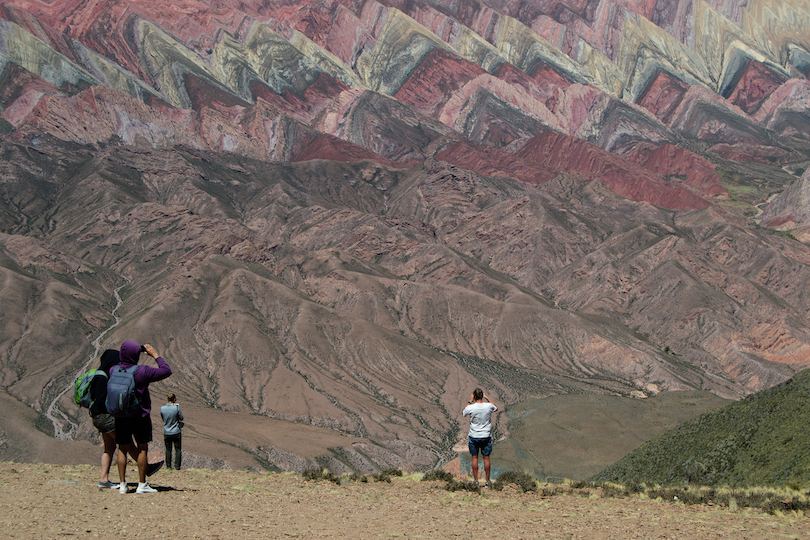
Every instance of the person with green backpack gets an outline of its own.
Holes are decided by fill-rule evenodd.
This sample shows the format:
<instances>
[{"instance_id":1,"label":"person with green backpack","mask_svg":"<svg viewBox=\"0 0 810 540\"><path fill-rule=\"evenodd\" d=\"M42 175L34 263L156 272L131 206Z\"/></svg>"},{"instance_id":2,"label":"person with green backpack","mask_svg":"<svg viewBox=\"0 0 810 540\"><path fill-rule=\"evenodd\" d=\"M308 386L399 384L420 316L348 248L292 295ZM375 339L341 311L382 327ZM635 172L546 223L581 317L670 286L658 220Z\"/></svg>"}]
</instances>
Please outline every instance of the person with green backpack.
<instances>
[{"instance_id":1,"label":"person with green backpack","mask_svg":"<svg viewBox=\"0 0 810 540\"><path fill-rule=\"evenodd\" d=\"M89 371L85 376L89 378L85 384L86 390L77 388L77 403L88 408L93 424L99 432L102 438L103 450L101 461L101 472L98 484L98 489L109 488L118 488L120 484L109 481L109 473L116 448L115 433L115 419L107 412L106 403L108 372L119 360L119 351L108 348L101 356L99 369Z\"/></svg>"},{"instance_id":2,"label":"person with green backpack","mask_svg":"<svg viewBox=\"0 0 810 540\"><path fill-rule=\"evenodd\" d=\"M90 370L77 378L74 390L74 399L77 405L87 408L93 424L98 431L102 439L103 452L101 458L101 472L98 484L98 489L110 488L114 489L119 488L119 483L110 481L109 474L116 449L115 426L115 419L107 410L106 405L108 374L112 367L119 363L120 355L119 350L108 349L101 355L99 368ZM157 471L160 467L155 464L147 468L147 477ZM134 461L138 458L133 449L130 453Z\"/></svg>"},{"instance_id":3,"label":"person with green backpack","mask_svg":"<svg viewBox=\"0 0 810 540\"><path fill-rule=\"evenodd\" d=\"M106 403L108 411L115 417L115 429L119 450L117 462L120 480L119 493L127 493L126 472L127 454L134 451L135 459L138 465L139 481L136 493L140 494L157 492L145 481L149 466L147 461L148 443L152 441L151 401L148 384L168 378L172 373L171 368L149 343L142 346L133 341L125 341L121 346L119 352L119 363L110 369ZM140 352L144 352L155 360L157 368L138 364ZM131 444L134 437L135 444Z\"/></svg>"}]
</instances>

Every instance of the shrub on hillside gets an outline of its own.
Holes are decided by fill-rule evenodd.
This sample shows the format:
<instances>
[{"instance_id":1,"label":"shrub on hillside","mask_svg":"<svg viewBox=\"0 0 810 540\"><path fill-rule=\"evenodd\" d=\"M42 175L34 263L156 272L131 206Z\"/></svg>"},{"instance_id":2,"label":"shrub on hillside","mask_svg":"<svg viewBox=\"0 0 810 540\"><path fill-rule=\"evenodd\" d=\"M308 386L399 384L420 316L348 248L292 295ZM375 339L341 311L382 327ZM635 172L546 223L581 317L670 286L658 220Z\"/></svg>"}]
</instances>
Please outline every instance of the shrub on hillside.
<instances>
[{"instance_id":1,"label":"shrub on hillside","mask_svg":"<svg viewBox=\"0 0 810 540\"><path fill-rule=\"evenodd\" d=\"M348 476L348 480L350 481L366 483L368 482L368 478L367 475L356 473L358 472L353 472Z\"/></svg>"},{"instance_id":2,"label":"shrub on hillside","mask_svg":"<svg viewBox=\"0 0 810 540\"><path fill-rule=\"evenodd\" d=\"M451 482L455 480L455 476L445 470L439 469L435 469L423 475L422 481L444 481Z\"/></svg>"},{"instance_id":3,"label":"shrub on hillside","mask_svg":"<svg viewBox=\"0 0 810 540\"><path fill-rule=\"evenodd\" d=\"M451 481L449 481L445 487L445 489L452 492L461 491L480 492L480 488L479 483L468 480L456 481L455 478Z\"/></svg>"},{"instance_id":4,"label":"shrub on hillside","mask_svg":"<svg viewBox=\"0 0 810 540\"><path fill-rule=\"evenodd\" d=\"M391 476L384 471L380 472L380 473L372 475L371 476L374 480L378 482L382 482L391 483Z\"/></svg>"},{"instance_id":5,"label":"shrub on hillside","mask_svg":"<svg viewBox=\"0 0 810 540\"><path fill-rule=\"evenodd\" d=\"M506 484L513 484L517 485L521 492L532 492L537 490L537 483L533 477L523 472L513 471L505 471L494 481L493 488L499 491L503 489Z\"/></svg>"},{"instance_id":6,"label":"shrub on hillside","mask_svg":"<svg viewBox=\"0 0 810 540\"><path fill-rule=\"evenodd\" d=\"M403 473L401 469L395 468L386 468L379 473L371 476L377 481L380 482L384 482L391 483L391 477L394 476L402 477Z\"/></svg>"},{"instance_id":7,"label":"shrub on hillside","mask_svg":"<svg viewBox=\"0 0 810 540\"><path fill-rule=\"evenodd\" d=\"M593 485L600 488L603 497L623 498L636 494L640 494L651 499L657 499L685 504L713 504L725 506L734 511L741 507L758 508L770 514L774 514L782 512L805 512L810 510L810 492L804 493L798 493L789 486L785 489L779 489L763 487L743 488L734 488L726 487L718 488L703 486L662 486L646 487L642 484L633 485L629 487L613 483L597 483ZM639 491L639 486L645 488Z\"/></svg>"},{"instance_id":8,"label":"shrub on hillside","mask_svg":"<svg viewBox=\"0 0 810 540\"><path fill-rule=\"evenodd\" d=\"M327 469L311 468L303 471L301 475L304 480L313 481L326 480L340 485L340 477Z\"/></svg>"}]
</instances>

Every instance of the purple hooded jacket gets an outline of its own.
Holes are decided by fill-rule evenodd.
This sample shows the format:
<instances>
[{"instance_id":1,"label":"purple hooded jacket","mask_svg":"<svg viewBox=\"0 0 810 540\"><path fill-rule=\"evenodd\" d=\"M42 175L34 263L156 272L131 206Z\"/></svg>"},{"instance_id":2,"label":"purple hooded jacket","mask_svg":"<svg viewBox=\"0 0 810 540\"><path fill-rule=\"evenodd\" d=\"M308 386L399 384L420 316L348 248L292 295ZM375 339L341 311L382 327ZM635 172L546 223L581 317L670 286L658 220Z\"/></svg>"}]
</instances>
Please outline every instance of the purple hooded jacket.
<instances>
[{"instance_id":1,"label":"purple hooded jacket","mask_svg":"<svg viewBox=\"0 0 810 540\"><path fill-rule=\"evenodd\" d=\"M172 371L170 367L162 357L155 358L158 368L144 365L139 365L134 375L135 389L139 399L142 410L142 417L150 416L151 408L151 399L148 388L149 383L163 380L171 375ZM141 345L133 341L125 341L120 348L120 364L125 368L138 364L139 357L141 352ZM109 371L112 372L112 366Z\"/></svg>"}]
</instances>

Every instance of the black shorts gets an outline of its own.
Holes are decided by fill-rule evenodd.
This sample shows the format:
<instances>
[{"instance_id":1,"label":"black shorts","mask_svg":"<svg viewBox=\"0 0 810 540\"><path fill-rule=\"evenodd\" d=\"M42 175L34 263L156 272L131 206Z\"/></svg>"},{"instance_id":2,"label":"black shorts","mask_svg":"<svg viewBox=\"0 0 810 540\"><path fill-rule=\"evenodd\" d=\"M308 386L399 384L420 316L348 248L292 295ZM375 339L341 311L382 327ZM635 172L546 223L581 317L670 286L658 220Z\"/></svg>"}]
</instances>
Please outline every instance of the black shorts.
<instances>
[{"instance_id":1,"label":"black shorts","mask_svg":"<svg viewBox=\"0 0 810 540\"><path fill-rule=\"evenodd\" d=\"M149 415L143 417L123 418L115 418L115 433L116 441L130 441L133 437L137 444L145 444L152 441L152 421Z\"/></svg>"}]
</instances>

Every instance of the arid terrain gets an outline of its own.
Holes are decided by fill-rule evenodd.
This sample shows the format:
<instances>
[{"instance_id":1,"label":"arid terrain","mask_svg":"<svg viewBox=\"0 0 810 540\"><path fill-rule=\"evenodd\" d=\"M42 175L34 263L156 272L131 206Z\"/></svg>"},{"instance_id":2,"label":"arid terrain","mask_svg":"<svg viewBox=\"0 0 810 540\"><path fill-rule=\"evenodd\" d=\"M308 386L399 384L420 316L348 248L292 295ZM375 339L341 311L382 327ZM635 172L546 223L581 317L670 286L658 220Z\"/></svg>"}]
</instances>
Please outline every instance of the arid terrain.
<instances>
[{"instance_id":1,"label":"arid terrain","mask_svg":"<svg viewBox=\"0 0 810 540\"><path fill-rule=\"evenodd\" d=\"M484 490L479 493L445 491L441 482L422 482L407 478L393 478L392 483L351 483L309 482L292 473L258 473L202 470L160 471L151 482L160 492L147 495L136 495L132 484L128 494L96 489L97 469L88 465L71 467L0 462L0 527L6 539L101 538L212 538L226 540L285 538L406 538L609 539L728 539L777 540L809 538L810 517L795 515L775 516L744 508L732 511L722 506L689 506L671 501L601 498L597 492L586 491L550 496L542 493L520 493L509 484L502 491Z\"/></svg>"},{"instance_id":2,"label":"arid terrain","mask_svg":"<svg viewBox=\"0 0 810 540\"><path fill-rule=\"evenodd\" d=\"M176 393L199 437L192 448L199 467L298 471L314 462L341 473L394 467L421 472L453 462L466 434L458 407L476 386L523 417L500 415L497 441L512 440L514 460L548 476L566 474L520 428L530 432L551 419L553 432L580 430L545 406L547 397L590 395L645 400L666 392L702 392L735 401L787 380L810 365L810 0L518 0L240 0L10 0L0 5L0 339L0 460L78 464L62 447L85 457L97 434L70 396L75 378L126 339L154 345L175 372L152 388L156 401ZM583 446L592 448L593 431L581 430Z\"/></svg>"}]
</instances>

